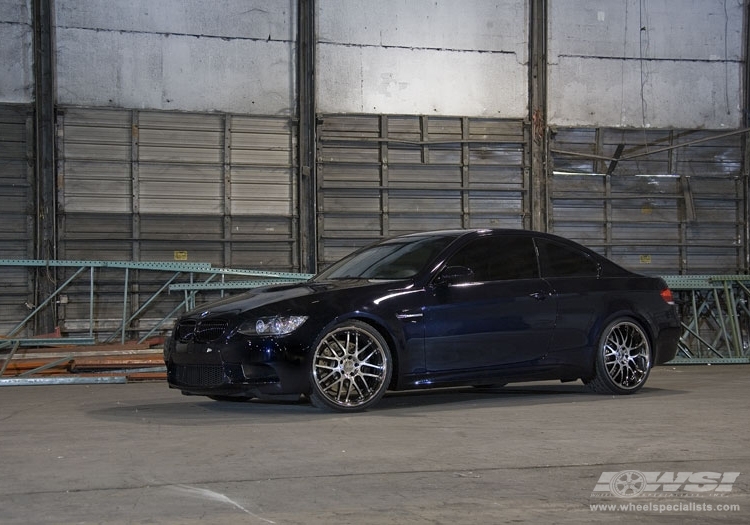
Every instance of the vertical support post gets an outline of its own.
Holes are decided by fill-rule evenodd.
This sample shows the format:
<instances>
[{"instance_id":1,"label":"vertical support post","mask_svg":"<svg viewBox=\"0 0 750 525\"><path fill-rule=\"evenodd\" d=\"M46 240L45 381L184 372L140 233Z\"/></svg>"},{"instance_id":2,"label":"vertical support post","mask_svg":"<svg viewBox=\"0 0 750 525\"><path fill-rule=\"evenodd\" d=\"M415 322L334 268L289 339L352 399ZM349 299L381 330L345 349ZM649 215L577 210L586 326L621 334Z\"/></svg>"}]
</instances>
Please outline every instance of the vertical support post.
<instances>
[{"instance_id":1,"label":"vertical support post","mask_svg":"<svg viewBox=\"0 0 750 525\"><path fill-rule=\"evenodd\" d=\"M461 208L462 212L461 225L462 228L470 228L471 224L471 215L470 174L470 147L469 143L470 135L470 121L468 117L462 117L461 123L462 133L461 160Z\"/></svg>"},{"instance_id":2,"label":"vertical support post","mask_svg":"<svg viewBox=\"0 0 750 525\"><path fill-rule=\"evenodd\" d=\"M52 260L57 259L56 200L56 184L54 147L55 141L55 106L53 68L53 48L51 0L33 0L34 52L35 143L36 232L35 259ZM36 274L36 304L40 304L45 298L50 296L56 289L56 269L50 268L39 268ZM35 319L35 332L40 333L48 333L53 331L56 323L56 308L54 303Z\"/></svg>"},{"instance_id":3,"label":"vertical support post","mask_svg":"<svg viewBox=\"0 0 750 525\"><path fill-rule=\"evenodd\" d=\"M35 113L29 109L26 118L26 180L29 188L35 188L37 177L36 178L35 141ZM25 226L26 228L25 235L26 241L24 255L31 260L35 257L36 249L36 217L34 212L37 208L36 196L34 191L29 191L25 205L27 210ZM36 283L39 277L39 273L38 269L27 268L26 291L26 297L29 304L39 304L36 294L37 290Z\"/></svg>"},{"instance_id":4,"label":"vertical support post","mask_svg":"<svg viewBox=\"0 0 750 525\"><path fill-rule=\"evenodd\" d=\"M123 288L123 307L122 314L121 337L121 344L124 344L125 342L127 327L127 322L128 314L127 316L128 300L129 278L129 268L125 267L125 272Z\"/></svg>"},{"instance_id":5,"label":"vertical support post","mask_svg":"<svg viewBox=\"0 0 750 525\"><path fill-rule=\"evenodd\" d=\"M745 267L739 270L750 271L750 248L748 244L750 240L750 198L750 134L745 133L742 140L743 150L743 157L741 178L742 182L743 212L742 238L743 250L741 262ZM744 49L743 57L744 75L743 121L743 128L750 128L750 4L745 5L743 25Z\"/></svg>"},{"instance_id":6,"label":"vertical support post","mask_svg":"<svg viewBox=\"0 0 750 525\"><path fill-rule=\"evenodd\" d=\"M389 212L389 148L387 139L389 126L387 114L379 117L380 138L383 139L380 143L380 182L379 180L380 190L381 226L380 236L387 237L390 235Z\"/></svg>"},{"instance_id":7,"label":"vertical support post","mask_svg":"<svg viewBox=\"0 0 750 525\"><path fill-rule=\"evenodd\" d=\"M613 236L612 232L613 228L613 216L612 193L612 175L608 172L604 175L605 179L604 181L605 187L605 200L604 204L605 216L604 218L605 222L605 255L609 258L613 258Z\"/></svg>"},{"instance_id":8,"label":"vertical support post","mask_svg":"<svg viewBox=\"0 0 750 525\"><path fill-rule=\"evenodd\" d=\"M606 257L612 258L612 212L611 189L611 180L612 174L616 165L616 161L611 161L608 166L603 159L594 159L593 164L593 172L597 177L602 173L605 194L605 198L603 203L604 215L603 233L604 237L604 249ZM596 128L595 135L595 154L598 156L604 156L604 130L601 128ZM620 154L615 154L618 159ZM618 147L621 155L622 150Z\"/></svg>"},{"instance_id":9,"label":"vertical support post","mask_svg":"<svg viewBox=\"0 0 750 525\"><path fill-rule=\"evenodd\" d=\"M35 133L35 113L29 110L26 116L25 128L26 146L26 181L29 188L35 188L36 182ZM36 220L33 213L27 213L25 226L26 228L25 235L26 243L24 253L27 258L33 259L36 251L36 237L35 233L36 225ZM27 201L25 204L27 210L34 210L36 205L36 196L34 192L29 192ZM29 288L29 302L34 304L33 290ZM29 287L32 279L28 279Z\"/></svg>"},{"instance_id":10,"label":"vertical support post","mask_svg":"<svg viewBox=\"0 0 750 525\"><path fill-rule=\"evenodd\" d=\"M299 210L300 264L302 273L315 273L317 257L317 234L316 221L317 211L316 178L316 118L315 95L315 0L298 0L297 72L299 127Z\"/></svg>"},{"instance_id":11,"label":"vertical support post","mask_svg":"<svg viewBox=\"0 0 750 525\"><path fill-rule=\"evenodd\" d=\"M94 292L95 282L95 269L93 265L90 267L89 286L89 337L93 339L94 335L94 304L95 296Z\"/></svg>"},{"instance_id":12,"label":"vertical support post","mask_svg":"<svg viewBox=\"0 0 750 525\"><path fill-rule=\"evenodd\" d=\"M133 241L131 253L132 261L137 262L141 260L141 232L140 197L141 193L140 186L140 155L139 151L140 133L140 112L137 110L131 110L131 178L132 220L131 224ZM134 270L133 286L132 290L128 290L127 285L125 293L132 293L132 304L136 305L140 304L140 271ZM123 326L123 341L124 343L125 326Z\"/></svg>"},{"instance_id":13,"label":"vertical support post","mask_svg":"<svg viewBox=\"0 0 750 525\"><path fill-rule=\"evenodd\" d=\"M222 172L223 170L223 192L224 196L223 203L223 266L227 268L231 267L232 244L231 242L232 234L231 177L231 138L232 116L228 114L224 114L224 134L223 157Z\"/></svg>"},{"instance_id":14,"label":"vertical support post","mask_svg":"<svg viewBox=\"0 0 750 525\"><path fill-rule=\"evenodd\" d=\"M744 268L740 268L741 271L746 272L750 271L750 248L747 243L750 243L750 201L750 162L750 134L745 133L742 139L743 149L743 165L741 175L743 206L742 220L743 218L742 232L743 250L741 264L744 264ZM746 114L750 109L750 103L745 110ZM750 122L746 122L745 127L749 126ZM749 61L748 66L750 65L750 59L746 59Z\"/></svg>"},{"instance_id":15,"label":"vertical support post","mask_svg":"<svg viewBox=\"0 0 750 525\"><path fill-rule=\"evenodd\" d=\"M546 164L548 144L547 105L547 83L546 79L547 57L547 0L530 0L530 52L529 85L529 118L531 126L531 136L529 141L531 165L531 226L533 230L548 231L547 194L547 168Z\"/></svg>"},{"instance_id":16,"label":"vertical support post","mask_svg":"<svg viewBox=\"0 0 750 525\"><path fill-rule=\"evenodd\" d=\"M138 110L131 110L131 151L130 155L131 159L130 165L131 173L131 198L132 220L132 236L133 240L131 252L133 261L140 261L140 188L139 165L139 114Z\"/></svg>"}]
</instances>

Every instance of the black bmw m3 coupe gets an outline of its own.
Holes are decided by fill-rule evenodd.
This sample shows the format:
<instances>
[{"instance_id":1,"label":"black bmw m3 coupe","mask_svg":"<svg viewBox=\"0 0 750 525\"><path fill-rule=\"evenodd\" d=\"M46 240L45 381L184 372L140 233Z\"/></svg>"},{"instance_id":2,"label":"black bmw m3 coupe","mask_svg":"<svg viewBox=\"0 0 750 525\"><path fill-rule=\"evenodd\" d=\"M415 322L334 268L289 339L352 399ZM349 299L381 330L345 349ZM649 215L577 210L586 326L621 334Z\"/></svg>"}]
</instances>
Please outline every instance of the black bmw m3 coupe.
<instances>
[{"instance_id":1,"label":"black bmw m3 coupe","mask_svg":"<svg viewBox=\"0 0 750 525\"><path fill-rule=\"evenodd\" d=\"M215 399L236 400L305 393L315 406L344 411L360 411L376 404L387 391L464 385L499 386L512 382L542 380L583 381L592 391L610 394L633 394L646 383L651 367L671 360L676 354L680 324L670 291L662 279L634 274L579 244L550 234L519 230L453 230L418 233L391 238L354 252L305 283L264 286L191 311L177 320L164 349L169 385L187 394L205 395Z\"/></svg>"}]
</instances>

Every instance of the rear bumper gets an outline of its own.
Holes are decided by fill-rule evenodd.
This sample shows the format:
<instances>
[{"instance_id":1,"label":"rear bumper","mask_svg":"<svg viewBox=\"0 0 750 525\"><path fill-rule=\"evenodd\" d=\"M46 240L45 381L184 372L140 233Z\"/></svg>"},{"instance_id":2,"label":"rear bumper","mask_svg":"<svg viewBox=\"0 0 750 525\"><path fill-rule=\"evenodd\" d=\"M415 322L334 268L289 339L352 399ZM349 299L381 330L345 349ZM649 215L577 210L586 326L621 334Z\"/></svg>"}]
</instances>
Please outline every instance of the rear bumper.
<instances>
[{"instance_id":1,"label":"rear bumper","mask_svg":"<svg viewBox=\"0 0 750 525\"><path fill-rule=\"evenodd\" d=\"M658 324L659 327L658 334L654 342L654 352L653 365L660 365L672 360L676 356L678 349L678 345L682 330L681 323L677 310L673 307Z\"/></svg>"}]
</instances>

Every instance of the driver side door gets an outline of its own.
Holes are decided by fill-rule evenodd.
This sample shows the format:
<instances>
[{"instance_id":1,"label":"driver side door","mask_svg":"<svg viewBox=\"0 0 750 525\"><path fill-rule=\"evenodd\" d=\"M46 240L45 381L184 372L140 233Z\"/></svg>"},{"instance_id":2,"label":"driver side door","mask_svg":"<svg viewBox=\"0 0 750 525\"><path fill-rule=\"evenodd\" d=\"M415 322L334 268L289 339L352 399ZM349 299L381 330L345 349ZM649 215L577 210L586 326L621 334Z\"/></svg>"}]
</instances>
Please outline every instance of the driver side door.
<instances>
[{"instance_id":1,"label":"driver side door","mask_svg":"<svg viewBox=\"0 0 750 525\"><path fill-rule=\"evenodd\" d=\"M471 241L447 260L447 267L466 267L472 270L472 276L459 282L435 285L433 303L425 308L425 356L428 373L436 373L471 369L487 371L507 365L531 361L542 357L546 354L552 337L556 315L556 300L550 285L540 278L535 246L529 235L485 235Z\"/></svg>"}]
</instances>

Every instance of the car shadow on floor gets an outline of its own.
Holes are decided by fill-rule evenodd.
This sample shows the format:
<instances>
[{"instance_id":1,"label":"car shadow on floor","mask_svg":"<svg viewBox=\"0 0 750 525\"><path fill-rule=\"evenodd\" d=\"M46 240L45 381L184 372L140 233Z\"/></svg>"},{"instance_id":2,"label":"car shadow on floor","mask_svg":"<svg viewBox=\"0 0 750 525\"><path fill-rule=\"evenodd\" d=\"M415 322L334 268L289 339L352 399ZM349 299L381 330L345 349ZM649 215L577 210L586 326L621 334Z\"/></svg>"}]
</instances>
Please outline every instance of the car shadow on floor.
<instances>
[{"instance_id":1,"label":"car shadow on floor","mask_svg":"<svg viewBox=\"0 0 750 525\"><path fill-rule=\"evenodd\" d=\"M372 408L364 412L346 413L316 409L304 395L297 400L254 399L247 401L214 401L202 396L182 396L170 401L128 403L123 401L112 407L89 406L87 412L93 417L98 419L181 425L208 425L223 421L241 425L245 417L248 424L269 423L298 423L306 419L315 420L344 416L365 417L369 414L413 416L415 412L428 411L432 413L457 409L488 408L510 408L525 406L559 404L575 402L603 402L631 397L604 395L591 393L580 383L561 384L536 383L532 384L517 384L494 388L483 388L463 387L389 392ZM639 399L645 396L649 398L681 394L676 390L645 387L633 396Z\"/></svg>"},{"instance_id":2,"label":"car shadow on floor","mask_svg":"<svg viewBox=\"0 0 750 525\"><path fill-rule=\"evenodd\" d=\"M534 383L514 384L491 388L458 387L459 388L389 392L373 410L387 410L426 407L435 408L442 405L451 410L456 404L467 403L474 405L502 407L523 406L577 402L581 401L594 402L616 399L624 399L631 396L604 395L593 393L580 383L559 383ZM635 395L639 398L643 396L649 397L680 394L680 391L657 388L644 387Z\"/></svg>"}]
</instances>

